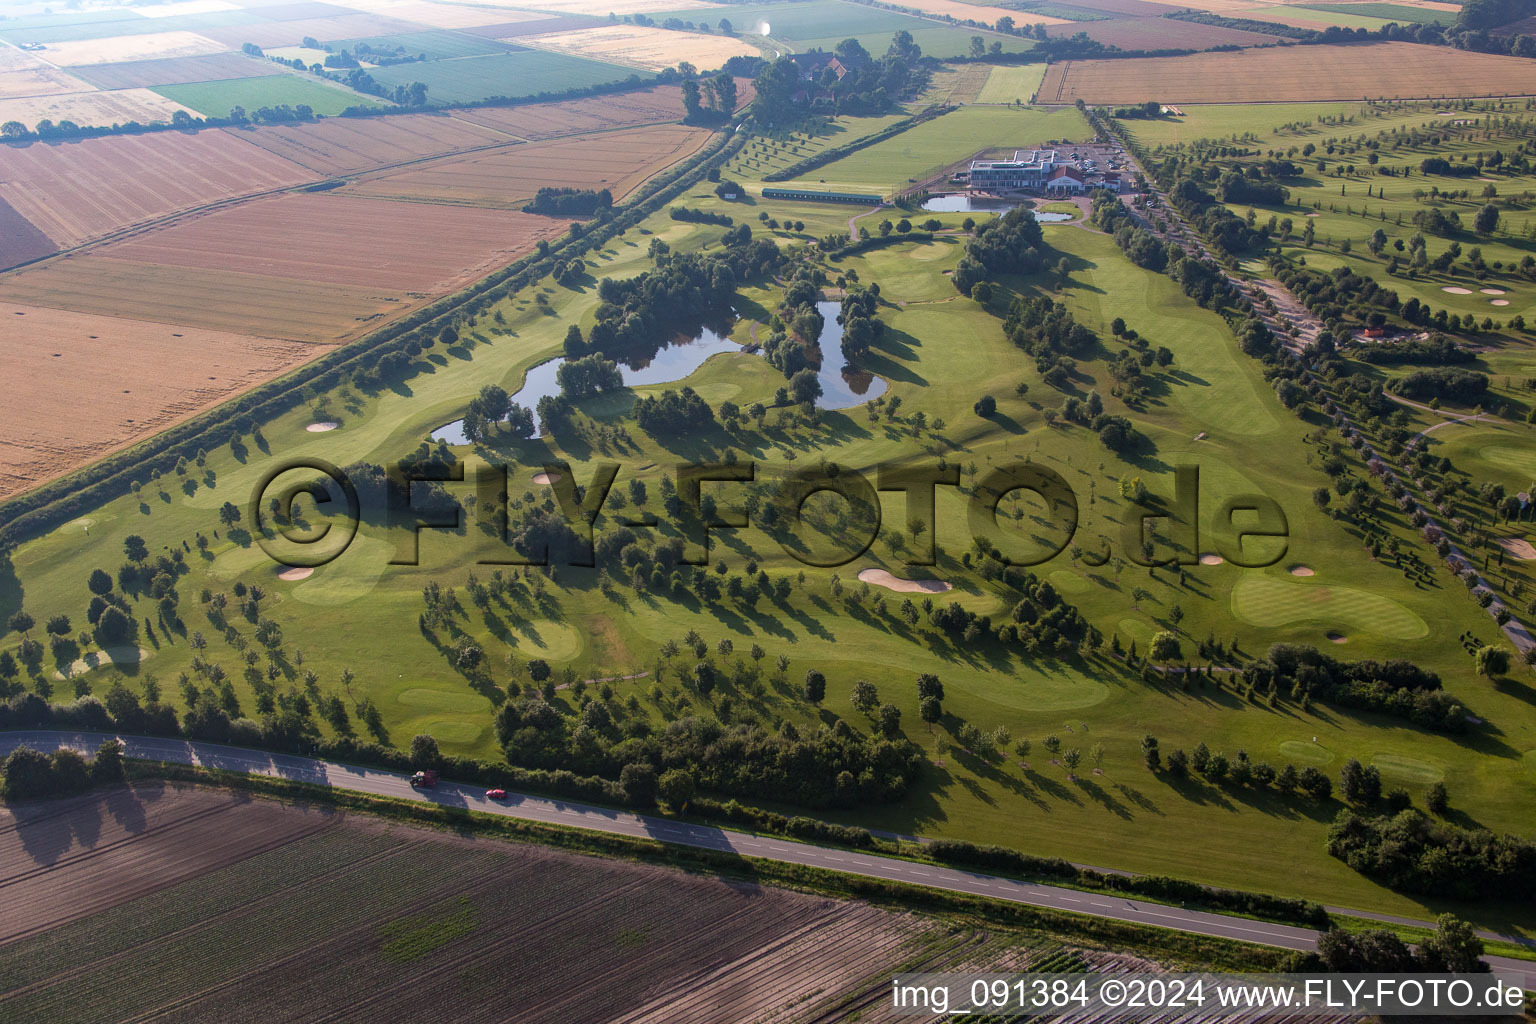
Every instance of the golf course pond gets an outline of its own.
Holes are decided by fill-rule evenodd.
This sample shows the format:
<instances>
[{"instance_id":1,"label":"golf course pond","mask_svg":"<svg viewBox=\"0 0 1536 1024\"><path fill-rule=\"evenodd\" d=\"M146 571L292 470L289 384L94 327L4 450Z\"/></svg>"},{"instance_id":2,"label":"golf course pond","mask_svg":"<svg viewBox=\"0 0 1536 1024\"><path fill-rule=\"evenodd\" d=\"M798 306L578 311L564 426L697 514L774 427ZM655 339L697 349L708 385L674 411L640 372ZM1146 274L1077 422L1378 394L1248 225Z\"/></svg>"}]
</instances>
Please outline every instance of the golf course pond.
<instances>
[{"instance_id":1,"label":"golf course pond","mask_svg":"<svg viewBox=\"0 0 1536 1024\"><path fill-rule=\"evenodd\" d=\"M845 365L841 353L842 325L837 322L841 303L825 300L816 304L825 321L819 338L823 359L817 372L822 392L815 405L822 410L850 409L883 394L889 386L883 377ZM652 354L627 361L622 357L616 362L626 388L671 383L685 379L716 354L745 351L740 344L710 328L703 328L697 336L664 343ZM559 395L558 372L566 358L559 357L537 364L528 371L523 387L512 396L512 401L534 411L537 432L544 433L535 412L542 397ZM429 439L446 441L449 445L468 445L461 418L433 430Z\"/></svg>"}]
</instances>

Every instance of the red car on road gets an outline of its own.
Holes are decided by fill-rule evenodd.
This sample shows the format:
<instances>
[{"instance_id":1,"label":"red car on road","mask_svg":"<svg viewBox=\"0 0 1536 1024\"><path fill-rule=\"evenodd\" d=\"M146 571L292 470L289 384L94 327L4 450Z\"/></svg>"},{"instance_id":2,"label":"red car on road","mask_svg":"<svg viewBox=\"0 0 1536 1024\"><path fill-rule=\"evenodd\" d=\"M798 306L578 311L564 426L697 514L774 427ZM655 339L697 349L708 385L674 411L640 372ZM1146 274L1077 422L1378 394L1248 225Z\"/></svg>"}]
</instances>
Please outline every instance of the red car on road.
<instances>
[{"instance_id":1,"label":"red car on road","mask_svg":"<svg viewBox=\"0 0 1536 1024\"><path fill-rule=\"evenodd\" d=\"M486 791L486 798L493 800L502 800L506 799L506 790L497 788Z\"/></svg>"}]
</instances>

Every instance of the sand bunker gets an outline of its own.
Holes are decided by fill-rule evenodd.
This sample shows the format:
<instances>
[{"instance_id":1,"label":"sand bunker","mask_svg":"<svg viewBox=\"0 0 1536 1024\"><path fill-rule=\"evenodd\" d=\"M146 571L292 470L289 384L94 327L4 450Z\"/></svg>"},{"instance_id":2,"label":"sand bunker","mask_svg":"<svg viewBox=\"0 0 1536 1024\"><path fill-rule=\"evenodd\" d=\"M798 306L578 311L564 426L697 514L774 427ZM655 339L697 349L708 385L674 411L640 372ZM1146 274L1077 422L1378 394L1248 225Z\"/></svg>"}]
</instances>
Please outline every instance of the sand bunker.
<instances>
[{"instance_id":1,"label":"sand bunker","mask_svg":"<svg viewBox=\"0 0 1536 1024\"><path fill-rule=\"evenodd\" d=\"M309 432L313 432L317 433L330 431L339 428L339 423L331 421L322 421L309 424L305 429Z\"/></svg>"},{"instance_id":2,"label":"sand bunker","mask_svg":"<svg viewBox=\"0 0 1536 1024\"><path fill-rule=\"evenodd\" d=\"M312 575L315 570L311 567L290 567L278 572L277 576L280 580L289 581L297 581L305 579Z\"/></svg>"},{"instance_id":3,"label":"sand bunker","mask_svg":"<svg viewBox=\"0 0 1536 1024\"><path fill-rule=\"evenodd\" d=\"M534 475L532 480L535 484L544 485L548 485L562 478L562 474L555 472L541 472Z\"/></svg>"},{"instance_id":4,"label":"sand bunker","mask_svg":"<svg viewBox=\"0 0 1536 1024\"><path fill-rule=\"evenodd\" d=\"M860 572L857 577L860 581L900 593L942 593L952 589L952 585L948 582L936 580L907 580L895 576L887 570L878 568L868 568Z\"/></svg>"},{"instance_id":5,"label":"sand bunker","mask_svg":"<svg viewBox=\"0 0 1536 1024\"><path fill-rule=\"evenodd\" d=\"M1536 559L1536 548L1527 540L1519 538L1500 538L1498 542L1505 552L1516 559L1525 560L1531 560Z\"/></svg>"},{"instance_id":6,"label":"sand bunker","mask_svg":"<svg viewBox=\"0 0 1536 1024\"><path fill-rule=\"evenodd\" d=\"M1206 553L1199 556L1199 563L1203 565L1218 565L1224 562L1223 557L1217 554L1211 553Z\"/></svg>"},{"instance_id":7,"label":"sand bunker","mask_svg":"<svg viewBox=\"0 0 1536 1024\"><path fill-rule=\"evenodd\" d=\"M1471 290L1463 287L1455 286L1443 286L1442 291L1452 294L1463 295L1468 295L1472 294Z\"/></svg>"},{"instance_id":8,"label":"sand bunker","mask_svg":"<svg viewBox=\"0 0 1536 1024\"><path fill-rule=\"evenodd\" d=\"M1331 631L1326 634L1327 639L1331 642L1337 644L1341 644L1347 642L1347 637L1343 634L1335 631Z\"/></svg>"},{"instance_id":9,"label":"sand bunker","mask_svg":"<svg viewBox=\"0 0 1536 1024\"><path fill-rule=\"evenodd\" d=\"M1291 567L1288 570L1291 575L1299 577L1310 577L1314 575L1314 570L1307 566L1298 564Z\"/></svg>"},{"instance_id":10,"label":"sand bunker","mask_svg":"<svg viewBox=\"0 0 1536 1024\"><path fill-rule=\"evenodd\" d=\"M1507 294L1505 289L1493 288L1492 287L1479 289L1481 294L1496 296L1501 296Z\"/></svg>"},{"instance_id":11,"label":"sand bunker","mask_svg":"<svg viewBox=\"0 0 1536 1024\"><path fill-rule=\"evenodd\" d=\"M1501 299L1494 299L1489 301L1491 305L1500 307L1509 305L1510 304L1509 300Z\"/></svg>"},{"instance_id":12,"label":"sand bunker","mask_svg":"<svg viewBox=\"0 0 1536 1024\"><path fill-rule=\"evenodd\" d=\"M57 671L53 673L55 679L71 678L108 663L118 666L138 664L154 656L154 651L140 647L116 646L92 653L71 663L64 672Z\"/></svg>"}]
</instances>

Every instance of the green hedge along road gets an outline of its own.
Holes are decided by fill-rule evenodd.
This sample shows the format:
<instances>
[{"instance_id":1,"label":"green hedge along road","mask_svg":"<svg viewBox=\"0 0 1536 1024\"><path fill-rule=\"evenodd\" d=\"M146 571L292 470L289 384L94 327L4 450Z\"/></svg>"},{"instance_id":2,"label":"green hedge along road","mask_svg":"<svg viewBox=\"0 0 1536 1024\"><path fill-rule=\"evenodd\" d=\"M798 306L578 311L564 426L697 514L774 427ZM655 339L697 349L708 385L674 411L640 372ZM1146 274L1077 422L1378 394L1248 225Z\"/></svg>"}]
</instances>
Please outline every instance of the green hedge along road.
<instances>
[{"instance_id":1,"label":"green hedge along road","mask_svg":"<svg viewBox=\"0 0 1536 1024\"><path fill-rule=\"evenodd\" d=\"M505 801L488 800L484 788L443 781L433 788L418 790L402 774L303 757L197 741L123 735L124 753L127 758L191 765L211 769L272 777L396 799L413 799L476 812L707 849L932 888L1213 937L1298 950L1314 949L1319 933L1309 929L1158 904L805 843L509 791ZM112 733L32 730L0 733L0 759L22 746L48 752L65 746L90 756ZM1526 990L1536 989L1536 963L1487 955L1484 959L1495 969L1523 975Z\"/></svg>"}]
</instances>

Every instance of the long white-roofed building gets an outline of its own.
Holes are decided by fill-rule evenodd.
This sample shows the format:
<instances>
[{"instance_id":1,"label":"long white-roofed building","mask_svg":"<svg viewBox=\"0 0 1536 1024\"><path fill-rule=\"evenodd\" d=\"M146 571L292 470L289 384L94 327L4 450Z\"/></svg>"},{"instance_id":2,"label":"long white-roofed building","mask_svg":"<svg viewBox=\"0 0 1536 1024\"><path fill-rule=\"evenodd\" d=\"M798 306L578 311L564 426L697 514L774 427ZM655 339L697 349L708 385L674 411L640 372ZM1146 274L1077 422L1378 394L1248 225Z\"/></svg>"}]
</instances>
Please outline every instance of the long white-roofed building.
<instances>
[{"instance_id":1,"label":"long white-roofed building","mask_svg":"<svg viewBox=\"0 0 1536 1024\"><path fill-rule=\"evenodd\" d=\"M1016 151L1012 160L974 160L970 166L970 182L973 188L990 189L1017 188L1041 188L1060 162L1058 150Z\"/></svg>"}]
</instances>

